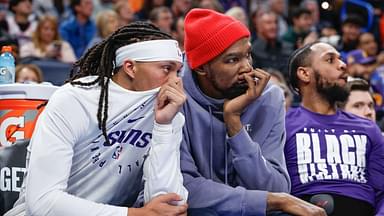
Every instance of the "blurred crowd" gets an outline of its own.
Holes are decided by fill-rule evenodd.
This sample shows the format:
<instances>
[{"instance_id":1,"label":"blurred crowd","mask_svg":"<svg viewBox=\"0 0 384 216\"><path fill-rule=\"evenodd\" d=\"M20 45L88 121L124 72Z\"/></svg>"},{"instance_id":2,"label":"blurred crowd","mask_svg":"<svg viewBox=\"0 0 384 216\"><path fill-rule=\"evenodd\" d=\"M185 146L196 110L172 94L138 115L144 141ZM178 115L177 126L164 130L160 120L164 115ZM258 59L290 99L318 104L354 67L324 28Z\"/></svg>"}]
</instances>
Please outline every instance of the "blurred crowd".
<instances>
[{"instance_id":1,"label":"blurred crowd","mask_svg":"<svg viewBox=\"0 0 384 216\"><path fill-rule=\"evenodd\" d=\"M335 47L341 54L342 59L347 63L349 76L366 80L369 84L375 104L376 118L380 122L384 115L384 52L381 52L384 47L384 2L379 0L339 0L333 1L319 0L202 0L45 0L0 0L0 45L12 45L17 64L20 64L19 69L33 65L36 61L53 61L59 64L71 64L81 57L88 49L108 36L118 28L136 20L151 21L163 31L168 33L178 41L182 50L184 46L184 15L193 8L208 8L230 15L244 23L250 29L252 36L252 49L253 67L262 68L270 72L286 93L287 108L298 105L300 101L292 92L287 85L288 58L294 50L317 40L329 43ZM44 68L32 78L43 82Z\"/></svg>"}]
</instances>

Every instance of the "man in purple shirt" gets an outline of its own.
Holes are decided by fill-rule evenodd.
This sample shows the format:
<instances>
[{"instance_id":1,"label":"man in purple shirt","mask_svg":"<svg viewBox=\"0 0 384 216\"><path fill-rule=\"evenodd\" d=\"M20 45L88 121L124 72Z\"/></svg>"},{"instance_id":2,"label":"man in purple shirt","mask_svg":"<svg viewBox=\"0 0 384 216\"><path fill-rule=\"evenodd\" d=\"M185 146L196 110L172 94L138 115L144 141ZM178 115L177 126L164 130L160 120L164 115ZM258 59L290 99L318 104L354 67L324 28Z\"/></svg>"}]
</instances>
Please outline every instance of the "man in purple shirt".
<instances>
[{"instance_id":1,"label":"man in purple shirt","mask_svg":"<svg viewBox=\"0 0 384 216\"><path fill-rule=\"evenodd\" d=\"M298 108L292 109L286 115L286 128L287 136L285 148L285 155L289 174L291 178L292 194L323 207L329 215L362 215L366 216L375 214L375 191L384 191L384 142L379 129L373 122L336 109L336 102L345 100L348 96L348 92L346 88L347 76L345 63L340 58L340 54L331 46L325 43L318 42L309 44L295 51L291 56L289 62L289 76L291 86L302 96L302 104Z\"/></svg>"}]
</instances>

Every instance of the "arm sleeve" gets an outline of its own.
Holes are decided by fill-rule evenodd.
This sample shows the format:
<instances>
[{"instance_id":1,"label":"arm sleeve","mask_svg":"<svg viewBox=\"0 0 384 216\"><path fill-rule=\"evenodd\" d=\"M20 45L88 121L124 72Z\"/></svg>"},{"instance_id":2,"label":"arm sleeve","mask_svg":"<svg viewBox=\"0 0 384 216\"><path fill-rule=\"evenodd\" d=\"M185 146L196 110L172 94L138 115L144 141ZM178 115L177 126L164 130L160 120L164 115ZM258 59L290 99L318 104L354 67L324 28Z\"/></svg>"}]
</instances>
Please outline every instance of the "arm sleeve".
<instances>
[{"instance_id":1,"label":"arm sleeve","mask_svg":"<svg viewBox=\"0 0 384 216\"><path fill-rule=\"evenodd\" d=\"M377 125L373 125L376 127L371 130L375 132L373 132L372 135L372 147L368 155L369 158L367 159L368 163L368 183L373 187L380 193L384 192L384 162L383 164L384 158L384 138L381 134L381 132Z\"/></svg>"},{"instance_id":2,"label":"arm sleeve","mask_svg":"<svg viewBox=\"0 0 384 216\"><path fill-rule=\"evenodd\" d=\"M265 215L266 213L267 191L247 190L242 187L233 187L220 183L215 182L202 176L199 172L192 157L190 145L188 141L188 137L185 134L181 145L181 166L184 179L184 184L189 192L188 203L189 207L194 208L203 208L208 207L213 209L220 215ZM183 133L186 134L186 128Z\"/></svg>"},{"instance_id":3,"label":"arm sleeve","mask_svg":"<svg viewBox=\"0 0 384 216\"><path fill-rule=\"evenodd\" d=\"M65 41L62 41L61 57L61 61L65 62L66 63L72 63L76 61L76 57L74 51L69 43Z\"/></svg>"},{"instance_id":4,"label":"arm sleeve","mask_svg":"<svg viewBox=\"0 0 384 216\"><path fill-rule=\"evenodd\" d=\"M184 117L181 113L178 113L172 123L168 125L163 125L154 123L153 136L151 140L151 148L149 152L149 155L144 164L144 178L145 182L144 191L144 199L146 203L156 196L167 193L175 193L182 197L181 203L186 203L188 194L187 190L183 187L183 179L180 168L180 145L182 137L182 128L185 122Z\"/></svg>"},{"instance_id":5,"label":"arm sleeve","mask_svg":"<svg viewBox=\"0 0 384 216\"><path fill-rule=\"evenodd\" d=\"M269 133L263 143L258 143L251 138L244 128L237 134L229 139L228 142L233 152L233 163L237 174L236 178L240 185L248 189L253 189L264 190L272 192L290 192L290 180L286 166L284 154L285 136L286 138L285 127L285 112L283 104L279 107L279 111L273 114L277 118L271 119L272 128L265 133Z\"/></svg>"},{"instance_id":6,"label":"arm sleeve","mask_svg":"<svg viewBox=\"0 0 384 216\"><path fill-rule=\"evenodd\" d=\"M37 56L36 53L36 49L33 44L32 42L29 42L25 44L20 47L20 58L29 57L33 56L34 57L40 57L42 56Z\"/></svg>"},{"instance_id":7,"label":"arm sleeve","mask_svg":"<svg viewBox=\"0 0 384 216\"><path fill-rule=\"evenodd\" d=\"M380 215L384 215L384 192L382 191L376 193L376 211L375 215L380 216Z\"/></svg>"},{"instance_id":8,"label":"arm sleeve","mask_svg":"<svg viewBox=\"0 0 384 216\"><path fill-rule=\"evenodd\" d=\"M79 138L87 129L89 119L84 113L80 104L74 98L66 94L60 96L52 97L50 101L38 120L31 143L31 155L28 167L28 175L26 181L26 207L27 215L68 216L98 215L103 216L126 216L128 210L125 208L97 203L74 196L66 192L67 185L72 163L73 147ZM76 114L72 113L76 109Z\"/></svg>"}]
</instances>

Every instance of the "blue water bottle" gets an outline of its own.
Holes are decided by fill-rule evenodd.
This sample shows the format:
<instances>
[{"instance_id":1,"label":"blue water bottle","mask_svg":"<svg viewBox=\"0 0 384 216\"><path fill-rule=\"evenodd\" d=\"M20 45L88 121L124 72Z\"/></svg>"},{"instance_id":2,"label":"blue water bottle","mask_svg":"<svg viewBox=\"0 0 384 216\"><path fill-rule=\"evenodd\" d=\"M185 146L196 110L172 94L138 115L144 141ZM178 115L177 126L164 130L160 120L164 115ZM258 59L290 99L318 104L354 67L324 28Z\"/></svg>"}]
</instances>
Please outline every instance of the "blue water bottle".
<instances>
[{"instance_id":1,"label":"blue water bottle","mask_svg":"<svg viewBox=\"0 0 384 216\"><path fill-rule=\"evenodd\" d=\"M0 61L0 84L10 84L15 83L15 60L12 54L12 47L10 46L3 46L1 50Z\"/></svg>"}]
</instances>

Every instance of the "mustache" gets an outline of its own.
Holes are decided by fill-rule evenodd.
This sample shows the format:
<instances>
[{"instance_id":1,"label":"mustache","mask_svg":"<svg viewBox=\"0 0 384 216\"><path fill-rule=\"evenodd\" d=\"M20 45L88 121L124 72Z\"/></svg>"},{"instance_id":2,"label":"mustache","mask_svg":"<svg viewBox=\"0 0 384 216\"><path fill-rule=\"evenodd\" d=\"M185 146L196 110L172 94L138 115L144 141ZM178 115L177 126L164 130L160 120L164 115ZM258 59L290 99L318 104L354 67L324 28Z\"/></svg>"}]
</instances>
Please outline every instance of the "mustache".
<instances>
[{"instance_id":1,"label":"mustache","mask_svg":"<svg viewBox=\"0 0 384 216\"><path fill-rule=\"evenodd\" d=\"M248 89L248 84L247 82L243 82L241 83L237 83L235 84L225 92L226 98L228 99L232 99L237 97L245 93Z\"/></svg>"}]
</instances>

